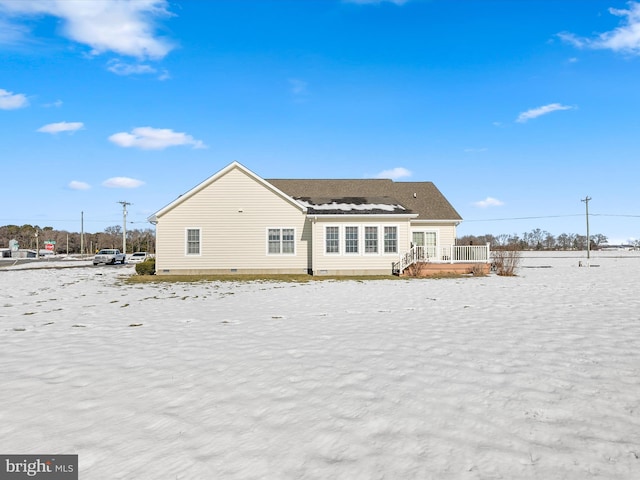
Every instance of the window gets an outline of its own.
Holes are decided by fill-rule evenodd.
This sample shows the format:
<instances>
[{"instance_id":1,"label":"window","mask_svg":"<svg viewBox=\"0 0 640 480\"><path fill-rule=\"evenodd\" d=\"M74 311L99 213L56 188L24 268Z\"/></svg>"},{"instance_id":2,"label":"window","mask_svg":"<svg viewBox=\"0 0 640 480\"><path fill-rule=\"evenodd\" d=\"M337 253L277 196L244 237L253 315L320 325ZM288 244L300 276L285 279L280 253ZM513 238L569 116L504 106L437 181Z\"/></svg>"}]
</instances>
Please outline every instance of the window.
<instances>
[{"instance_id":1,"label":"window","mask_svg":"<svg viewBox=\"0 0 640 480\"><path fill-rule=\"evenodd\" d=\"M365 226L365 253L378 253L378 227L372 226Z\"/></svg>"},{"instance_id":2,"label":"window","mask_svg":"<svg viewBox=\"0 0 640 480\"><path fill-rule=\"evenodd\" d=\"M398 253L397 234L397 227L393 226L384 226L384 253Z\"/></svg>"},{"instance_id":3,"label":"window","mask_svg":"<svg viewBox=\"0 0 640 480\"><path fill-rule=\"evenodd\" d=\"M280 229L268 229L268 254L277 254L281 253L281 235Z\"/></svg>"},{"instance_id":4,"label":"window","mask_svg":"<svg viewBox=\"0 0 640 480\"><path fill-rule=\"evenodd\" d=\"M354 226L346 226L345 229L345 253L358 253L358 227Z\"/></svg>"},{"instance_id":5,"label":"window","mask_svg":"<svg viewBox=\"0 0 640 480\"><path fill-rule=\"evenodd\" d=\"M268 254L295 254L295 232L293 228L269 228L267 234Z\"/></svg>"},{"instance_id":6,"label":"window","mask_svg":"<svg viewBox=\"0 0 640 480\"><path fill-rule=\"evenodd\" d=\"M339 253L339 227L335 226L329 226L331 227L326 227L325 232L325 253Z\"/></svg>"},{"instance_id":7,"label":"window","mask_svg":"<svg viewBox=\"0 0 640 480\"><path fill-rule=\"evenodd\" d=\"M294 229L282 229L282 253L287 254L295 254L295 238Z\"/></svg>"},{"instance_id":8,"label":"window","mask_svg":"<svg viewBox=\"0 0 640 480\"><path fill-rule=\"evenodd\" d=\"M200 255L200 229L187 229L186 234L186 255Z\"/></svg>"}]
</instances>

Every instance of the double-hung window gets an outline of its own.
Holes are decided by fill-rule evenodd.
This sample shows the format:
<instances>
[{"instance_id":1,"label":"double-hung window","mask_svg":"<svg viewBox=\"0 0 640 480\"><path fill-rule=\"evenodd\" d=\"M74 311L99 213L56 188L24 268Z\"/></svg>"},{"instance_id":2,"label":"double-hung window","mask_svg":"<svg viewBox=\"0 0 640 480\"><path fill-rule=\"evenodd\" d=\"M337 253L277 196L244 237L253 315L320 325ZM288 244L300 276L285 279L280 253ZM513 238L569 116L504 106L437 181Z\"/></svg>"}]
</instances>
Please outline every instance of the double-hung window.
<instances>
[{"instance_id":1,"label":"double-hung window","mask_svg":"<svg viewBox=\"0 0 640 480\"><path fill-rule=\"evenodd\" d=\"M365 250L363 251L367 254L374 254L378 253L378 227L374 226L365 226L365 233L364 244Z\"/></svg>"},{"instance_id":2,"label":"double-hung window","mask_svg":"<svg viewBox=\"0 0 640 480\"><path fill-rule=\"evenodd\" d=\"M281 253L281 229L268 229L268 254L277 254Z\"/></svg>"},{"instance_id":3,"label":"double-hung window","mask_svg":"<svg viewBox=\"0 0 640 480\"><path fill-rule=\"evenodd\" d=\"M295 232L293 228L269 228L267 234L268 254L295 254Z\"/></svg>"},{"instance_id":4,"label":"double-hung window","mask_svg":"<svg viewBox=\"0 0 640 480\"><path fill-rule=\"evenodd\" d=\"M398 238L397 240L398 235L396 226L384 226L384 253L398 253Z\"/></svg>"},{"instance_id":5,"label":"double-hung window","mask_svg":"<svg viewBox=\"0 0 640 480\"><path fill-rule=\"evenodd\" d=\"M295 236L294 229L290 228L282 229L282 254L295 254Z\"/></svg>"},{"instance_id":6,"label":"double-hung window","mask_svg":"<svg viewBox=\"0 0 640 480\"><path fill-rule=\"evenodd\" d=\"M325 230L325 253L330 254L338 254L340 250L339 249L340 236L339 233L339 226L327 226Z\"/></svg>"},{"instance_id":7,"label":"double-hung window","mask_svg":"<svg viewBox=\"0 0 640 480\"><path fill-rule=\"evenodd\" d=\"M350 254L358 254L359 248L358 250L359 240L358 235L359 227L355 226L345 226L345 253Z\"/></svg>"},{"instance_id":8,"label":"double-hung window","mask_svg":"<svg viewBox=\"0 0 640 480\"><path fill-rule=\"evenodd\" d=\"M186 230L186 255L200 255L201 248L200 229L196 228L190 228Z\"/></svg>"}]
</instances>

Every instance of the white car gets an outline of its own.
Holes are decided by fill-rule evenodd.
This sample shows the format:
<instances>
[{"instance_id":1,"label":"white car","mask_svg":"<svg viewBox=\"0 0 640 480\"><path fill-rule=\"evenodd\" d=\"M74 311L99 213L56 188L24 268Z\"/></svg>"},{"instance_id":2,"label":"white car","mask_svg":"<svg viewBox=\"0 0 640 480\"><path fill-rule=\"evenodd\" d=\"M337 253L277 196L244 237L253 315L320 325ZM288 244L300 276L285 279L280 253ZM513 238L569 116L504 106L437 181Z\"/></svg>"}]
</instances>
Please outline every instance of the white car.
<instances>
[{"instance_id":1,"label":"white car","mask_svg":"<svg viewBox=\"0 0 640 480\"><path fill-rule=\"evenodd\" d=\"M125 264L126 256L123 252L122 254L119 249L100 249L94 257L93 262L93 266L97 265L101 263L114 265L117 263Z\"/></svg>"},{"instance_id":2,"label":"white car","mask_svg":"<svg viewBox=\"0 0 640 480\"><path fill-rule=\"evenodd\" d=\"M128 262L133 263L140 263L152 257L146 252L135 252L129 257Z\"/></svg>"}]
</instances>

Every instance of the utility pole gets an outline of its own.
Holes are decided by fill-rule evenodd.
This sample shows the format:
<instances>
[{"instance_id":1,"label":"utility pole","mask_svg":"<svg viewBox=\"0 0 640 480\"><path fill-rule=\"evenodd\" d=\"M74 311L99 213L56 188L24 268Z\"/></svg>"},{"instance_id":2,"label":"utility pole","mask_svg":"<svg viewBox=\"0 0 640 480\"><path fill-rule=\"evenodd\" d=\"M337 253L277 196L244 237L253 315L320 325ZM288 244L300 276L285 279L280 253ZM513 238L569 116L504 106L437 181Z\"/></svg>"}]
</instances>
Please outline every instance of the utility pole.
<instances>
[{"instance_id":1,"label":"utility pole","mask_svg":"<svg viewBox=\"0 0 640 480\"><path fill-rule=\"evenodd\" d=\"M83 211L81 211L81 229L80 244L81 242L80 249L80 257L83 258L84 248L84 237L83 218Z\"/></svg>"},{"instance_id":2,"label":"utility pole","mask_svg":"<svg viewBox=\"0 0 640 480\"><path fill-rule=\"evenodd\" d=\"M585 202L586 212L586 221L587 243L587 266L589 266L590 252L590 243L589 222L589 217L588 204L592 197L586 196L585 199L581 199L582 202Z\"/></svg>"},{"instance_id":3,"label":"utility pole","mask_svg":"<svg viewBox=\"0 0 640 480\"><path fill-rule=\"evenodd\" d=\"M122 253L126 255L126 224L127 208L126 210L127 205L131 205L131 203L124 201L120 201L117 203L120 203L123 207L123 251Z\"/></svg>"}]
</instances>

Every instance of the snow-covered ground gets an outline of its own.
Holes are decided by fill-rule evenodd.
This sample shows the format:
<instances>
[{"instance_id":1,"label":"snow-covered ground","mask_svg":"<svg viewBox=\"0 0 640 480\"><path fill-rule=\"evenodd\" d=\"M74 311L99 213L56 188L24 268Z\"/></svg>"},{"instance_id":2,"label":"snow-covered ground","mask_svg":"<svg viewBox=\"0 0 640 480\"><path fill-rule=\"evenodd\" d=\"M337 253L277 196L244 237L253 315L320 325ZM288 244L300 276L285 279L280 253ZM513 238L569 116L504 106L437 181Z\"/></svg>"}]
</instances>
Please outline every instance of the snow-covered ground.
<instances>
[{"instance_id":1,"label":"snow-covered ground","mask_svg":"<svg viewBox=\"0 0 640 480\"><path fill-rule=\"evenodd\" d=\"M326 281L304 283L214 283L126 285L120 276L133 273L133 267L88 267L56 269L0 268L0 452L79 454L80 479L348 479L640 479L640 255L625 251L593 255L591 268L577 267L584 254L526 254L518 277L484 277L438 280Z\"/></svg>"}]
</instances>

